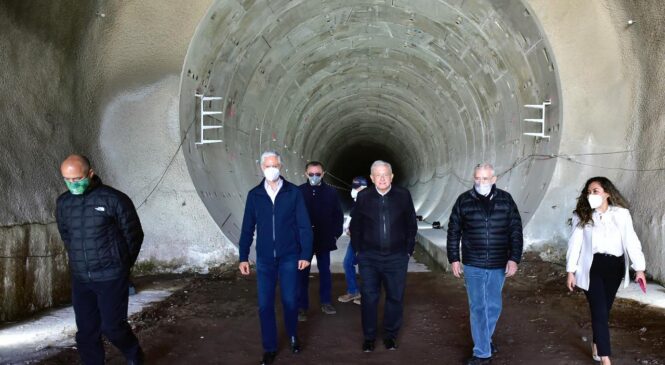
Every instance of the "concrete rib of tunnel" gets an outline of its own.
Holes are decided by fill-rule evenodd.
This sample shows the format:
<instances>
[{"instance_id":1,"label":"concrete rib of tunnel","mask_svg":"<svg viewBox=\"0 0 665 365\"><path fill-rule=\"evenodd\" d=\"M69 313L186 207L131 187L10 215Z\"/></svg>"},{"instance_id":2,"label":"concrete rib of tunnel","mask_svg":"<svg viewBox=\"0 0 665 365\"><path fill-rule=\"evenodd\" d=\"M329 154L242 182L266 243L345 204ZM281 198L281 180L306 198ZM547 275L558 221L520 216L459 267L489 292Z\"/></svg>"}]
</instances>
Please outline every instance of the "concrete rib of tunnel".
<instances>
[{"instance_id":1,"label":"concrete rib of tunnel","mask_svg":"<svg viewBox=\"0 0 665 365\"><path fill-rule=\"evenodd\" d=\"M397 183L411 190L418 213L429 220L445 221L456 196L470 187L473 166L482 161L492 162L501 176L499 186L512 192L527 222L540 201L554 170L554 161L534 161L531 157L557 152L560 132L560 93L555 64L548 43L529 9L521 1L336 1L245 2L217 0L199 25L189 48L182 75L180 107L181 132L186 139L185 154L192 179L208 210L227 236L237 243L245 193L261 179L257 158L263 150L274 149L283 154L285 178L301 183L304 164L310 160L322 160L336 177L346 181L357 175L368 175L370 162L378 158L393 163ZM206 122L224 127L207 132L206 138L221 139L222 143L200 146L194 144L202 136L193 126L199 118L196 93L223 97L222 101L207 102L206 108L223 110L223 114ZM554 102L548 113L550 140L542 140L523 135L538 128L525 124L522 119L538 117L523 107L549 99Z\"/></svg>"}]
</instances>

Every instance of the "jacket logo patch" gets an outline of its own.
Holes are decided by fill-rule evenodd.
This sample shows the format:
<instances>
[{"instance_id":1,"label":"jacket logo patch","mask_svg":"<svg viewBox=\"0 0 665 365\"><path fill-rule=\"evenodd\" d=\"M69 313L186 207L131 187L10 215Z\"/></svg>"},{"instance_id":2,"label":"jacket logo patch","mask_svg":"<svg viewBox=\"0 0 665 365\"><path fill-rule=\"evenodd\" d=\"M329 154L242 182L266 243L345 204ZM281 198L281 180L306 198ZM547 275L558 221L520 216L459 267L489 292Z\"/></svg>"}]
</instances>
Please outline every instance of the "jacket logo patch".
<instances>
[{"instance_id":1,"label":"jacket logo patch","mask_svg":"<svg viewBox=\"0 0 665 365\"><path fill-rule=\"evenodd\" d=\"M105 211L105 208L101 206L99 207L94 208L96 211L103 212Z\"/></svg>"}]
</instances>

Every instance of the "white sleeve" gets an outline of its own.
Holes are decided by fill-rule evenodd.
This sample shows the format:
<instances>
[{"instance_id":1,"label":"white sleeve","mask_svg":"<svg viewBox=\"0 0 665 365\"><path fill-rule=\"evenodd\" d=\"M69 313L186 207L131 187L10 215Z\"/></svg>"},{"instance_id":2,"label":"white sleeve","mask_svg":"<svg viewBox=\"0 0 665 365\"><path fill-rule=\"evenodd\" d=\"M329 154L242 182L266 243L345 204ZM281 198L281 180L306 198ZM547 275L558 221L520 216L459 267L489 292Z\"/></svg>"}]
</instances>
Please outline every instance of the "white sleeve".
<instances>
[{"instance_id":1,"label":"white sleeve","mask_svg":"<svg viewBox=\"0 0 665 365\"><path fill-rule=\"evenodd\" d=\"M347 216L343 224L343 232L348 235L349 231L350 221L351 223L351 217L349 216Z\"/></svg>"},{"instance_id":2,"label":"white sleeve","mask_svg":"<svg viewBox=\"0 0 665 365\"><path fill-rule=\"evenodd\" d=\"M634 229L631 214L626 208L621 218L622 226L622 237L627 252L631 262L631 267L636 271L644 271L646 266L645 259L642 249L641 243Z\"/></svg>"},{"instance_id":3,"label":"white sleeve","mask_svg":"<svg viewBox=\"0 0 665 365\"><path fill-rule=\"evenodd\" d=\"M566 256L567 262L566 267L566 271L573 273L577 271L578 267L578 263L580 256L582 246L583 238L583 228L579 226L580 219L575 213L572 218L572 230L571 235L568 242L568 248Z\"/></svg>"}]
</instances>

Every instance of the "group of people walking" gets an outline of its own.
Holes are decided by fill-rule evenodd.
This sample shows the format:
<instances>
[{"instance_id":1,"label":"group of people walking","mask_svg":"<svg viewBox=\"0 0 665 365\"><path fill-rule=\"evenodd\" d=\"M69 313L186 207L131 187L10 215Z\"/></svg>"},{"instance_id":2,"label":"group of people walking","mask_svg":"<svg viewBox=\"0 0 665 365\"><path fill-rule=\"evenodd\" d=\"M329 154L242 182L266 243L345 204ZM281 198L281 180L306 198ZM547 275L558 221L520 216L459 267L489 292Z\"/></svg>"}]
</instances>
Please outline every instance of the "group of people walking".
<instances>
[{"instance_id":1,"label":"group of people walking","mask_svg":"<svg viewBox=\"0 0 665 365\"><path fill-rule=\"evenodd\" d=\"M416 211L409 191L392 184L394 176L389 162L375 161L370 168L371 188L364 177L353 178L351 195L354 201L350 219L345 222L336 190L322 181L325 171L322 162L309 162L305 167L306 183L297 187L281 176L282 161L278 152L266 151L259 160L264 179L247 194L239 245L239 270L244 275L250 275L249 253L252 242L256 242L256 272L263 355L260 364L272 364L276 359L278 347L275 295L279 283L285 325L291 351L298 354L303 348L297 333L298 321L306 321L309 308L308 292L310 263L316 255L320 283L319 298L322 313L336 314L331 298L330 254L344 230L351 237L344 260L348 291L337 300L361 304L362 352L374 352L376 339L381 336L385 349L396 350L401 325L408 261L414 251L417 229ZM56 215L59 231L67 249L72 280L72 297L78 330L76 339L81 360L86 364L104 364L103 334L123 353L129 364L144 364L143 352L127 321L129 273L138 256L143 239L143 231L135 207L126 195L102 183L85 156L71 155L61 164L61 172L68 191L58 198ZM453 275L464 280L468 298L473 349L466 365L490 364L493 355L499 351L492 338L502 309L502 291L505 279L516 274L522 255L523 239L521 218L516 204L509 193L497 188L494 168L489 164L479 164L474 169L474 186L459 196L452 208L447 229L447 252ZM590 306L593 334L592 357L604 365L610 364L609 314L620 283L628 284L630 263L636 272L636 280L645 283L645 259L625 200L611 181L603 177L595 177L588 180L580 193L574 213L567 255L567 287L572 291L576 286L584 291ZM386 292L382 328L377 325L378 307L382 291ZM361 278L360 286L356 280L356 264Z\"/></svg>"}]
</instances>

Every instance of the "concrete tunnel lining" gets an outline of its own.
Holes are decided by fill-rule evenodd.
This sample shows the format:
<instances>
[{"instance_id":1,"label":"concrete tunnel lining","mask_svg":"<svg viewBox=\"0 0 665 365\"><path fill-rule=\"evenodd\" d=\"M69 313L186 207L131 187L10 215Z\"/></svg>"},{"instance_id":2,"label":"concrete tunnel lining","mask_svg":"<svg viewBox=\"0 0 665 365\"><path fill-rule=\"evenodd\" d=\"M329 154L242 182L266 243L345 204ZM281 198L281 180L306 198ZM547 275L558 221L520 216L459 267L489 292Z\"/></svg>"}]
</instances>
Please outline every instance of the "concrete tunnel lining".
<instances>
[{"instance_id":1,"label":"concrete tunnel lining","mask_svg":"<svg viewBox=\"0 0 665 365\"><path fill-rule=\"evenodd\" d=\"M182 72L180 107L181 134L186 138L184 152L189 172L201 198L215 220L230 240L237 243L245 193L261 179L257 158L264 149L275 149L284 156L284 177L300 184L304 163L314 159L327 163L332 173L339 176L368 175L369 166L350 165L357 170L340 172L347 165L339 156L363 155L364 145L383 152L399 173L395 181L411 189L418 212L428 220L445 221L456 196L471 185L472 166L481 161L492 161L501 175L499 186L510 191L521 208L525 225L539 204L554 170L554 161L535 161L527 156L557 153L560 133L560 93L556 70L546 38L526 5L517 1L386 1L376 2L340 1L320 3L302 1L280 2L245 2L218 0L212 4L192 39ZM223 143L199 146L194 143L201 138L197 129L198 107L194 93L224 97L223 101L207 103L206 108L224 111L221 117L206 122L225 126L221 129L206 132L207 139L222 139ZM554 101L548 111L549 141L522 135L535 129L521 120L538 116L522 105L540 103L547 99Z\"/></svg>"}]
</instances>

